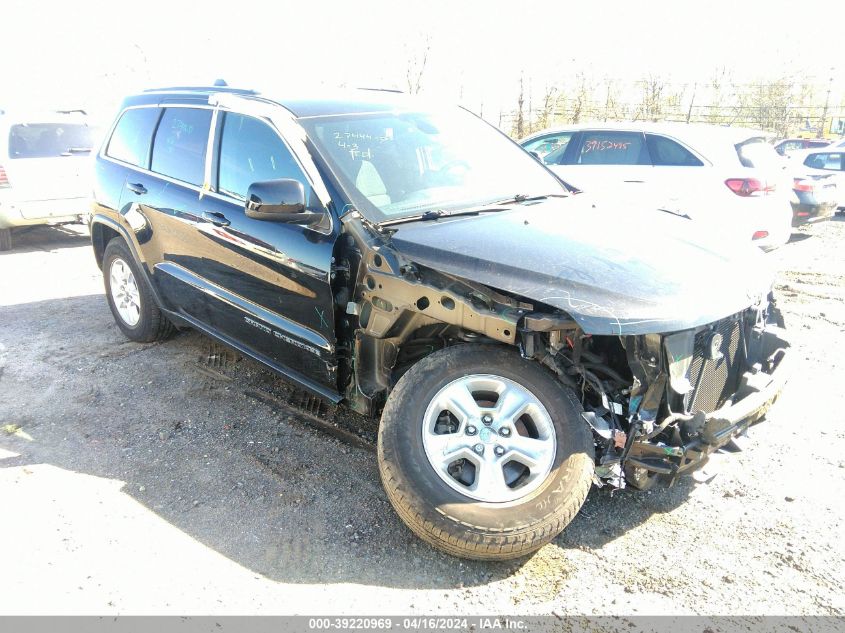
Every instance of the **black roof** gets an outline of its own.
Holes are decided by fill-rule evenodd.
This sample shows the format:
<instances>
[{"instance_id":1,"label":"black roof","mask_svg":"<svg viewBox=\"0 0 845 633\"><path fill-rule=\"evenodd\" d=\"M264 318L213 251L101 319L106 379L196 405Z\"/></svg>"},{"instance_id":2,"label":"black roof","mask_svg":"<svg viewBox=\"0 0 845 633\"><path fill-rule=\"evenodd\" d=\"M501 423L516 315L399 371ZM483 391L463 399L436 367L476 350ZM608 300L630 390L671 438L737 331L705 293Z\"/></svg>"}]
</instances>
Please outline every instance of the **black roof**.
<instances>
[{"instance_id":1,"label":"black roof","mask_svg":"<svg viewBox=\"0 0 845 633\"><path fill-rule=\"evenodd\" d=\"M147 89L142 94L127 98L125 105L135 105L159 102L190 102L207 101L208 96L215 93L229 93L258 98L275 103L285 108L298 118L330 115L384 112L399 109L407 109L416 100L398 91L366 88L326 91L287 97L261 93L254 90L223 86L175 86L175 87Z\"/></svg>"}]
</instances>

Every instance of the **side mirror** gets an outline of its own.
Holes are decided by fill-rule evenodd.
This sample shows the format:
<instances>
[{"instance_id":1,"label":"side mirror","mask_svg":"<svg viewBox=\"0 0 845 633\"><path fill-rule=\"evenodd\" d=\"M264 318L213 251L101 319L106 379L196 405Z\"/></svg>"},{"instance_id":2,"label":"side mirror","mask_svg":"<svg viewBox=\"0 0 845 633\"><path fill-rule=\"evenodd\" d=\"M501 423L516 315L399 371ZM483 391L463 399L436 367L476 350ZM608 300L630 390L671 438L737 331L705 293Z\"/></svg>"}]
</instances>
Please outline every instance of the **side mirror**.
<instances>
[{"instance_id":1,"label":"side mirror","mask_svg":"<svg viewBox=\"0 0 845 633\"><path fill-rule=\"evenodd\" d=\"M254 219L308 225L316 223L322 218L322 214L307 210L305 191L303 184L296 180L286 179L261 181L251 184L247 193L245 205L245 212L247 216Z\"/></svg>"}]
</instances>

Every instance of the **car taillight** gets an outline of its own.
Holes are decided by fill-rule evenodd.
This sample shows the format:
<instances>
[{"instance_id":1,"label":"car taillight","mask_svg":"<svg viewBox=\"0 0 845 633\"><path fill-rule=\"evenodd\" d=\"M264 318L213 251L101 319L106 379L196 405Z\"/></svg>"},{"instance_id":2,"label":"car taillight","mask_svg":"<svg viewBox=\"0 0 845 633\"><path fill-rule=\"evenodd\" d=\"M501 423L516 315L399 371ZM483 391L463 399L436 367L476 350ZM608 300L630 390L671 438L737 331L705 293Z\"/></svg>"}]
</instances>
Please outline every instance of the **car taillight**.
<instances>
[{"instance_id":1,"label":"car taillight","mask_svg":"<svg viewBox=\"0 0 845 633\"><path fill-rule=\"evenodd\" d=\"M755 231L752 237L752 240L757 240L765 238L769 235L768 231L764 231L762 230L760 231Z\"/></svg>"},{"instance_id":2,"label":"car taillight","mask_svg":"<svg viewBox=\"0 0 845 633\"><path fill-rule=\"evenodd\" d=\"M5 170L1 164L0 167L0 188L6 188L11 187Z\"/></svg>"},{"instance_id":3,"label":"car taillight","mask_svg":"<svg viewBox=\"0 0 845 633\"><path fill-rule=\"evenodd\" d=\"M737 195L743 197L748 197L772 194L777 189L774 184L763 183L757 179L753 178L734 178L725 180L726 186Z\"/></svg>"},{"instance_id":4,"label":"car taillight","mask_svg":"<svg viewBox=\"0 0 845 633\"><path fill-rule=\"evenodd\" d=\"M811 193L814 191L814 185L812 182L799 178L795 178L793 187L795 191Z\"/></svg>"}]
</instances>

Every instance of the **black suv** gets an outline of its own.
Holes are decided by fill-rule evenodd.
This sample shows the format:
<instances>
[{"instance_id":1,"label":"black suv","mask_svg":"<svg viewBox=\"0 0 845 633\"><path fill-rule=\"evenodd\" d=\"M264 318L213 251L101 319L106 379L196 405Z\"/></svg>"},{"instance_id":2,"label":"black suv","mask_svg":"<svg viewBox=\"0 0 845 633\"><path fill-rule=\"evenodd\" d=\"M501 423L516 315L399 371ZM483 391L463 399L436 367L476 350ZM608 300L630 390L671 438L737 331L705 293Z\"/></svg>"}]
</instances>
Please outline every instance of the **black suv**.
<instances>
[{"instance_id":1,"label":"black suv","mask_svg":"<svg viewBox=\"0 0 845 633\"><path fill-rule=\"evenodd\" d=\"M578 512L592 484L643 489L697 468L764 414L784 383L789 348L771 293L771 280L760 272L756 252L727 254L692 239L686 219L657 211L606 209L583 194L577 195L515 143L473 115L458 108L430 107L409 97L377 91L356 91L313 99L274 100L250 91L219 88L175 88L150 91L126 99L97 157L91 233L96 260L103 270L107 299L120 329L132 340L148 342L167 336L174 328L193 327L255 359L316 396L380 419L378 459L384 487L399 516L423 539L454 555L483 559L518 557L552 540Z\"/></svg>"}]
</instances>

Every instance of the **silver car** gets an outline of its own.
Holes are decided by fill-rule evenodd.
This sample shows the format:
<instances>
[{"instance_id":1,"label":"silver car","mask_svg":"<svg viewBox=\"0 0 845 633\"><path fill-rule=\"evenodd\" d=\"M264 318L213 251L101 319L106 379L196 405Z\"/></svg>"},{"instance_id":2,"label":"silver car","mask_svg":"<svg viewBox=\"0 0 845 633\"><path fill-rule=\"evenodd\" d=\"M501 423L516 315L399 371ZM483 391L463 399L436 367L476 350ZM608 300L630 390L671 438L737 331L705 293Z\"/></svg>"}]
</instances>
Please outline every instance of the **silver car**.
<instances>
[{"instance_id":1,"label":"silver car","mask_svg":"<svg viewBox=\"0 0 845 633\"><path fill-rule=\"evenodd\" d=\"M42 113L17 113L0 111L0 250L9 250L12 245L12 229L16 227L77 221L88 212L90 195L89 156L97 135L84 111L62 111Z\"/></svg>"}]
</instances>

